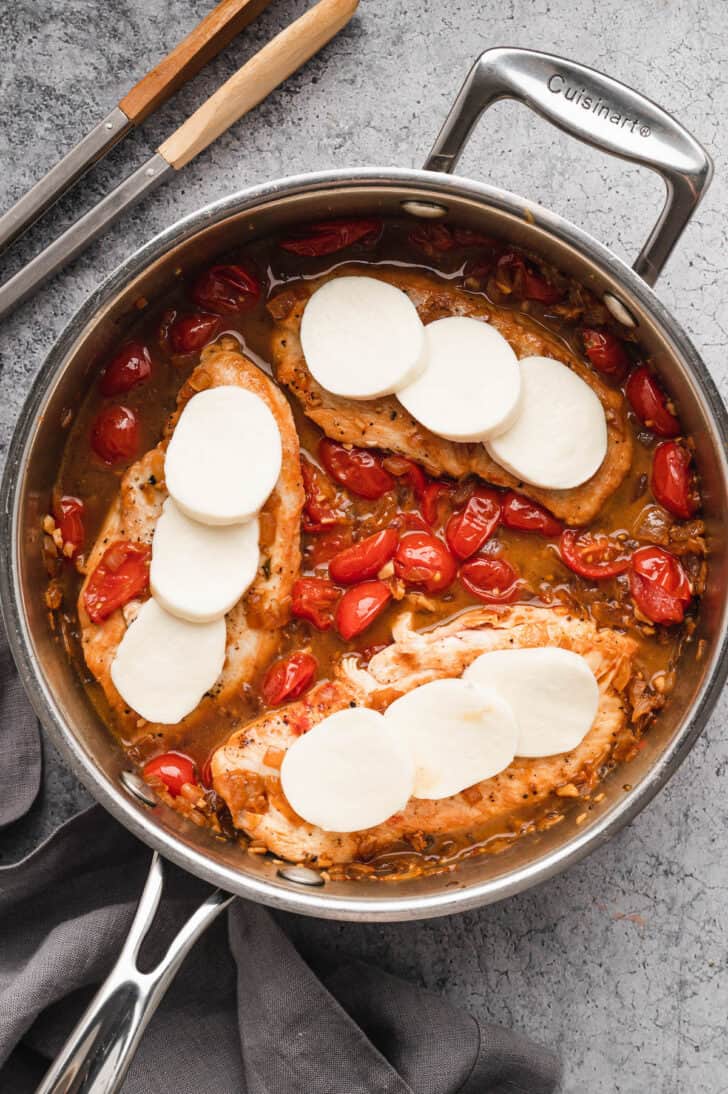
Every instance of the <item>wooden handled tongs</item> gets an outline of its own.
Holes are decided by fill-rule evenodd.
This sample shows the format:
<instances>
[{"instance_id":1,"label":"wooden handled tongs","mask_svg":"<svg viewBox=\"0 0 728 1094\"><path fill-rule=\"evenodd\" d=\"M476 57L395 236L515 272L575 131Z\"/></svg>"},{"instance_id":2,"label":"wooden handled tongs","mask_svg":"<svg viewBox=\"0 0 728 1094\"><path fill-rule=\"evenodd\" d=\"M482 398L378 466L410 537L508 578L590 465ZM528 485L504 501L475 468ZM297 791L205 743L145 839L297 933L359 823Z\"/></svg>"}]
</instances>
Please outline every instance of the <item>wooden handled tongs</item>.
<instances>
[{"instance_id":1,"label":"wooden handled tongs","mask_svg":"<svg viewBox=\"0 0 728 1094\"><path fill-rule=\"evenodd\" d=\"M182 168L322 48L348 23L358 6L358 0L322 0L275 37L229 79L161 145L154 155L0 287L0 320L7 315L79 253L146 193L157 187L172 172ZM197 72L265 8L267 0L223 0L189 35L124 97L116 108L0 219L0 250L18 236L95 162Z\"/></svg>"}]
</instances>

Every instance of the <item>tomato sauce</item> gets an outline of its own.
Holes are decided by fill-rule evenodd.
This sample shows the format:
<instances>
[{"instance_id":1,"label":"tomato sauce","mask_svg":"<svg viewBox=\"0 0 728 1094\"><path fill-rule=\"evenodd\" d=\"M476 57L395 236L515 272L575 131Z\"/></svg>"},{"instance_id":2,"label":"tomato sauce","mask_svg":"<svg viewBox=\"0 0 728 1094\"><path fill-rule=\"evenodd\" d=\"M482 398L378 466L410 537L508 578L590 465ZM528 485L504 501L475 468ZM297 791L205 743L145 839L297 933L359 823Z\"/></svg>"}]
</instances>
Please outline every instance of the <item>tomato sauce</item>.
<instances>
[{"instance_id":1,"label":"tomato sauce","mask_svg":"<svg viewBox=\"0 0 728 1094\"><path fill-rule=\"evenodd\" d=\"M46 599L94 701L114 732L118 732L96 684L89 680L80 651L76 608L83 552L91 547L126 467L156 444L182 384L198 362L201 348L224 333L234 335L244 352L268 372L273 322L265 304L274 289L354 261L426 272L528 315L562 340L630 401L635 456L629 474L588 528L570 529L525 496L476 481L433 480L416 463L393 454L349 449L325 438L290 397L301 444L307 500L302 523L303 571L293 595L293 618L281 632L278 651L260 679L249 681L236 709L195 728L194 740L180 726L124 744L134 764L148 765L162 754L181 753L204 784L208 756L236 727L261 710L298 697L345 652L356 651L364 662L391 639L391 627L406 593L418 627L429 628L481 603L563 603L603 625L625 629L638 640L637 689L631 697L633 720L623 758L669 694L674 668L684 642L690 638L705 575L700 503L689 438L681 436L679 417L633 336L618 326L595 297L551 268L503 243L463 228L372 219L323 222L277 239L254 240L204 270L183 270L162 300L140 301L117 347L102 361L73 420L48 511L46 550L52 580ZM507 832L479 832L396 849L373 862L348 866L346 875L399 876L449 867L464 856L506 847L517 834L561 819L563 800L544 815L515 817ZM123 553L107 562L114 567L115 589L139 590L141 577ZM169 777L179 794L179 773Z\"/></svg>"}]
</instances>

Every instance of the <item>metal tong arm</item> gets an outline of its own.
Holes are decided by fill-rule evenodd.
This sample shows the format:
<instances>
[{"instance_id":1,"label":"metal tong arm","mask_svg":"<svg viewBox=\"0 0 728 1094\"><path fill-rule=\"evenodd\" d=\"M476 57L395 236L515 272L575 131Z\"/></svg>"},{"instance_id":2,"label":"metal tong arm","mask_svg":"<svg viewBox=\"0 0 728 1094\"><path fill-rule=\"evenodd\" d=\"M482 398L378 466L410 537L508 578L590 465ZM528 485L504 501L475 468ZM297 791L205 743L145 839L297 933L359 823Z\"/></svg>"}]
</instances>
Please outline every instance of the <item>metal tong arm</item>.
<instances>
[{"instance_id":1,"label":"metal tong arm","mask_svg":"<svg viewBox=\"0 0 728 1094\"><path fill-rule=\"evenodd\" d=\"M181 928L157 966L146 972L140 972L137 963L140 949L156 915L164 885L164 861L154 852L146 883L129 933L116 963L69 1037L64 1047L37 1089L37 1094L113 1094L121 1087L141 1036L184 958L203 932L235 898L218 890L213 891Z\"/></svg>"},{"instance_id":2,"label":"metal tong arm","mask_svg":"<svg viewBox=\"0 0 728 1094\"><path fill-rule=\"evenodd\" d=\"M503 47L485 51L472 67L425 163L425 169L452 173L482 112L504 97L525 104L552 124L593 147L656 171L663 179L667 192L666 203L633 268L649 284L653 286L712 179L713 164L706 150L678 121L642 94L595 70L560 57L531 50Z\"/></svg>"}]
</instances>

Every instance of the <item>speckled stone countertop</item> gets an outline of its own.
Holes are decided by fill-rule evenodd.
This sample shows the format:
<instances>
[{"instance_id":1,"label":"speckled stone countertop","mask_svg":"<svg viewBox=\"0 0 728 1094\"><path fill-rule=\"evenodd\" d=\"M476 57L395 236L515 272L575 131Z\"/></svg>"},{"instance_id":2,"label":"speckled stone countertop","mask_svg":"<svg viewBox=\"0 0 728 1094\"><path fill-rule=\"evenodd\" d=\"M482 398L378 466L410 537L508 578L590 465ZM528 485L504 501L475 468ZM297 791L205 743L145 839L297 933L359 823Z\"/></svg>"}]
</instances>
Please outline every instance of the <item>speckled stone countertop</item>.
<instances>
[{"instance_id":1,"label":"speckled stone countertop","mask_svg":"<svg viewBox=\"0 0 728 1094\"><path fill-rule=\"evenodd\" d=\"M89 292L137 246L184 214L235 189L295 172L367 164L420 165L473 58L490 45L519 45L561 52L634 85L680 118L710 149L716 161L716 181L658 285L659 295L695 340L725 397L728 386L725 307L726 111L728 107L724 0L660 0L638 5L621 0L508 0L498 4L468 0L363 0L355 21L320 56L110 232L0 330L0 450L4 455L18 410L46 351ZM724 1019L728 1009L728 795L728 703L724 696L705 733L667 789L623 832L580 864L536 890L470 914L416 924L369 926L298 920L291 927L302 949L352 952L450 995L492 1020L517 1027L560 1051L565 1064L564 1093L713 1094L728 1090ZM212 6L209 0L58 0L0 4L3 68L0 88L0 208L17 198ZM659 179L575 143L511 102L495 106L472 140L459 170L538 200L586 227L627 259L636 254L663 200ZM276 0L254 26L121 146L5 259L3 276L134 167L258 46L307 7L303 0ZM45 785L31 815L0 836L2 861L12 861L89 798L47 745Z\"/></svg>"}]
</instances>

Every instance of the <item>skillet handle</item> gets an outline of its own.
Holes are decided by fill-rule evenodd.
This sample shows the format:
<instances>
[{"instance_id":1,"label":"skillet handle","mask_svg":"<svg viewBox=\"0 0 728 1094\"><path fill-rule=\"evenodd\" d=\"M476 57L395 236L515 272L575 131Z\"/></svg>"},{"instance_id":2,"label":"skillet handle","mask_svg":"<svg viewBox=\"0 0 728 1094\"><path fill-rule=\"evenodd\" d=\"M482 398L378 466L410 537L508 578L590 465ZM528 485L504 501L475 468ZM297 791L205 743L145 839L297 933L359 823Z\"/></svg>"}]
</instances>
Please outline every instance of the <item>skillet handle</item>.
<instances>
[{"instance_id":1,"label":"skillet handle","mask_svg":"<svg viewBox=\"0 0 728 1094\"><path fill-rule=\"evenodd\" d=\"M181 928L157 966L147 972L140 972L137 962L140 949L154 918L162 893L164 878L164 861L155 853L131 929L115 965L84 1013L38 1088L36 1094L113 1094L120 1089L143 1032L187 953L207 927L236 898L218 890L213 891Z\"/></svg>"},{"instance_id":2,"label":"skillet handle","mask_svg":"<svg viewBox=\"0 0 728 1094\"><path fill-rule=\"evenodd\" d=\"M501 47L484 51L472 67L425 163L425 169L452 173L481 113L495 102L507 98L521 102L563 131L601 150L649 168L661 175L667 190L666 203L633 268L650 286L654 285L672 251L710 183L713 171L712 161L704 148L681 124L646 97L602 73L561 57L525 49Z\"/></svg>"}]
</instances>

